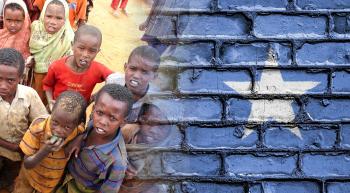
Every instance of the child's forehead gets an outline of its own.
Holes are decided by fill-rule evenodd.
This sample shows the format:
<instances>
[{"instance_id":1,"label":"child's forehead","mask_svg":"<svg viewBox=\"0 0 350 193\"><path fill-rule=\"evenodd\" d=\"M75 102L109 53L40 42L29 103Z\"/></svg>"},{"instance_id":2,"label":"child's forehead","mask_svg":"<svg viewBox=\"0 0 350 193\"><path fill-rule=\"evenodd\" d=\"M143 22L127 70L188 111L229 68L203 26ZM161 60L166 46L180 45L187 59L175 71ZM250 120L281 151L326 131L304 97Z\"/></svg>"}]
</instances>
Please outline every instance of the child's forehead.
<instances>
[{"instance_id":1,"label":"child's forehead","mask_svg":"<svg viewBox=\"0 0 350 193\"><path fill-rule=\"evenodd\" d=\"M130 65L138 65L142 67L149 67L153 69L156 69L158 65L157 64L157 63L148 59L144 58L143 57L138 55L133 55L135 56L131 57L129 62L127 63Z\"/></svg>"}]
</instances>

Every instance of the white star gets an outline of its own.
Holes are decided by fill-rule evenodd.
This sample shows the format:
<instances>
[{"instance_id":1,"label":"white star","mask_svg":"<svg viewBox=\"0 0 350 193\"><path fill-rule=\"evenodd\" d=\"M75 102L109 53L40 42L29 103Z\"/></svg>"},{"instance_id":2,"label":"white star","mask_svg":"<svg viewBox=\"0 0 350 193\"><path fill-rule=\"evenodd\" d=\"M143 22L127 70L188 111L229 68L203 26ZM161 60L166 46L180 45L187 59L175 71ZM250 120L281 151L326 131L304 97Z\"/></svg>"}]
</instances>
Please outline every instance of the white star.
<instances>
[{"instance_id":1,"label":"white star","mask_svg":"<svg viewBox=\"0 0 350 193\"><path fill-rule=\"evenodd\" d=\"M303 81L284 81L282 77L281 72L277 70L266 69L262 72L260 81L256 82L256 86L253 90L258 94L294 94L299 95L304 94L308 90L313 88L317 86L321 82ZM295 116L292 106L293 100L277 100L250 100L251 104L251 109L248 121L264 122L266 121L273 120L284 123L290 122L294 120ZM252 84L249 82L241 82L225 81L224 83L233 89L239 92L243 88L247 88ZM290 131L302 139L301 134L298 128L291 128ZM245 137L252 133L254 130L249 129L245 129L244 133L244 137ZM271 66L278 66L277 62L273 60L265 64ZM242 94L246 93L246 91L240 93Z\"/></svg>"}]
</instances>

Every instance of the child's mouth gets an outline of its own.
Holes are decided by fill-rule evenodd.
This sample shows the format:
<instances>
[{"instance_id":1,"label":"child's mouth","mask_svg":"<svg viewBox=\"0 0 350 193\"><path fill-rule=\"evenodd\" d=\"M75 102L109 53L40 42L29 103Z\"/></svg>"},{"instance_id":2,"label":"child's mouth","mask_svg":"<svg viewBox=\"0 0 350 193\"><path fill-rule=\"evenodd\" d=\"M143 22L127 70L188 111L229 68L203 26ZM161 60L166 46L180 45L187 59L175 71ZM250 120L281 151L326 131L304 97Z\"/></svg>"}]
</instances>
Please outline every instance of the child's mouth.
<instances>
[{"instance_id":1,"label":"child's mouth","mask_svg":"<svg viewBox=\"0 0 350 193\"><path fill-rule=\"evenodd\" d=\"M85 60L80 60L80 64L83 66L87 65L87 61Z\"/></svg>"},{"instance_id":2,"label":"child's mouth","mask_svg":"<svg viewBox=\"0 0 350 193\"><path fill-rule=\"evenodd\" d=\"M134 87L139 85L139 82L134 80L131 80L130 83L131 86L135 86Z\"/></svg>"},{"instance_id":3,"label":"child's mouth","mask_svg":"<svg viewBox=\"0 0 350 193\"><path fill-rule=\"evenodd\" d=\"M95 128L95 129L98 134L105 134L105 130L102 129L98 127Z\"/></svg>"}]
</instances>

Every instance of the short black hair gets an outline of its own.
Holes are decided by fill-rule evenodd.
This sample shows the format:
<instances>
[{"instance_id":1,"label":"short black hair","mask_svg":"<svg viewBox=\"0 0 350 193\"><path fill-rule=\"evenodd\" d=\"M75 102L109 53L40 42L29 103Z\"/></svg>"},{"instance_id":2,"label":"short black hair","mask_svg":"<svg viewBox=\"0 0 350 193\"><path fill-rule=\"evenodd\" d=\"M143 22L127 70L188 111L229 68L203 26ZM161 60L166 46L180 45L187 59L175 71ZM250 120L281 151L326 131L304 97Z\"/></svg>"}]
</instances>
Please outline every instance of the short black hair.
<instances>
[{"instance_id":1,"label":"short black hair","mask_svg":"<svg viewBox=\"0 0 350 193\"><path fill-rule=\"evenodd\" d=\"M102 87L98 92L96 95L95 102L96 104L102 94L102 93L106 93L112 97L113 99L127 103L128 108L127 109L127 113L126 111L125 116L128 115L132 107L133 103L132 93L125 87L118 84L110 83L112 84L107 84Z\"/></svg>"},{"instance_id":2,"label":"short black hair","mask_svg":"<svg viewBox=\"0 0 350 193\"><path fill-rule=\"evenodd\" d=\"M12 10L13 11L18 10L22 11L22 15L24 19L25 15L23 8L18 4L16 3L8 3L10 4L6 4L4 8L4 13L5 15L5 10L8 9Z\"/></svg>"},{"instance_id":3,"label":"short black hair","mask_svg":"<svg viewBox=\"0 0 350 193\"><path fill-rule=\"evenodd\" d=\"M87 103L85 100L85 98L79 93L75 91L63 91L58 97L53 107L53 111L58 107L62 108L65 112L71 113L76 115L79 122L85 122Z\"/></svg>"},{"instance_id":4,"label":"short black hair","mask_svg":"<svg viewBox=\"0 0 350 193\"><path fill-rule=\"evenodd\" d=\"M21 76L23 75L25 64L24 66L24 61L23 57L21 53L15 49L11 48L3 48L1 49L0 50L0 65L4 65L14 67L18 69L18 73L20 77Z\"/></svg>"},{"instance_id":5,"label":"short black hair","mask_svg":"<svg viewBox=\"0 0 350 193\"><path fill-rule=\"evenodd\" d=\"M150 46L144 45L142 46L136 47L130 54L128 60L129 63L133 57L138 56L145 60L146 60L154 64L155 69L153 70L156 71L157 71L160 64L160 55L158 51L154 48Z\"/></svg>"},{"instance_id":6,"label":"short black hair","mask_svg":"<svg viewBox=\"0 0 350 193\"><path fill-rule=\"evenodd\" d=\"M72 42L76 42L79 38L81 35L85 35L87 34L92 36L97 37L100 42L100 46L102 42L102 34L100 30L96 27L91 25L86 24L78 28L76 32L75 31L74 41Z\"/></svg>"}]
</instances>

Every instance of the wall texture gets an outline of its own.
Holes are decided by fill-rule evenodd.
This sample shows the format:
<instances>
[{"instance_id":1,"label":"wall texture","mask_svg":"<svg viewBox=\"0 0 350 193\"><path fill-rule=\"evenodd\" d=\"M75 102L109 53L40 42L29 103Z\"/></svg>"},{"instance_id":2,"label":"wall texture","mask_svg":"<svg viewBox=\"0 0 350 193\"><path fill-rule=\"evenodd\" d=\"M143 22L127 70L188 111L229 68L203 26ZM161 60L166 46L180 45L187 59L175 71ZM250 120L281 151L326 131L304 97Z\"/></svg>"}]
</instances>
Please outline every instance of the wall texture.
<instances>
[{"instance_id":1,"label":"wall texture","mask_svg":"<svg viewBox=\"0 0 350 193\"><path fill-rule=\"evenodd\" d=\"M164 8L157 25L166 26L167 31L158 36L167 47L163 55L163 61L161 71L160 92L154 97L154 101L168 117L168 122L173 128L171 142L153 151L147 156L151 160L148 166L138 177L141 179L165 185L168 192L181 193L321 193L341 193L350 192L350 23L350 0L173 0L171 6Z\"/></svg>"}]
</instances>

